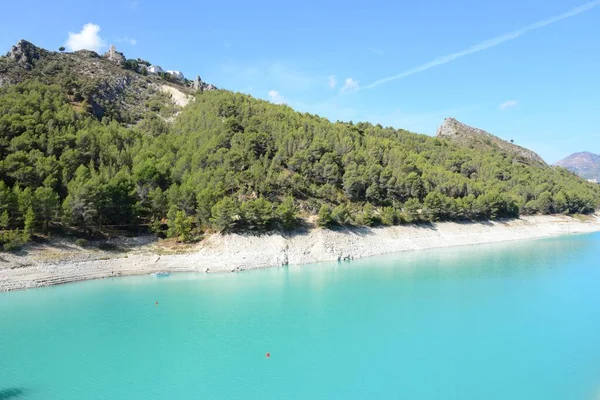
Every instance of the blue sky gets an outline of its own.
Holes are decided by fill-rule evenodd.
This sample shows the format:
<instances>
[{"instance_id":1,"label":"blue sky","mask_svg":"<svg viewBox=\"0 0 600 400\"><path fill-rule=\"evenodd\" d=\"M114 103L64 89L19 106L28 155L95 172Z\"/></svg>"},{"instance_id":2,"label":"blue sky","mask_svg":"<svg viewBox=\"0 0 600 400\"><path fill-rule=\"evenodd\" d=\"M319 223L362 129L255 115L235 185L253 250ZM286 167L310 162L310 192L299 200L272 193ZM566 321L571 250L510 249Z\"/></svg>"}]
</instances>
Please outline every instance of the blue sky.
<instances>
[{"instance_id":1,"label":"blue sky","mask_svg":"<svg viewBox=\"0 0 600 400\"><path fill-rule=\"evenodd\" d=\"M310 0L293 4L281 1L225 2L114 0L100 1L53 1L28 1L26 18L4 18L0 26L0 49L7 50L22 37L44 48L56 49L65 43L104 50L113 43L130 58L144 58L167 69L181 70L189 78L199 75L206 81L227 89L244 92L276 102L285 102L295 109L319 114L333 120L367 121L433 135L444 117L451 116L538 152L550 163L577 151L600 152L600 0L590 2L570 0L506 0L502 2L424 0L420 2L362 1L331 2ZM23 15L22 5L16 1L2 6L4 16ZM400 75L399 79L385 80Z\"/></svg>"}]
</instances>

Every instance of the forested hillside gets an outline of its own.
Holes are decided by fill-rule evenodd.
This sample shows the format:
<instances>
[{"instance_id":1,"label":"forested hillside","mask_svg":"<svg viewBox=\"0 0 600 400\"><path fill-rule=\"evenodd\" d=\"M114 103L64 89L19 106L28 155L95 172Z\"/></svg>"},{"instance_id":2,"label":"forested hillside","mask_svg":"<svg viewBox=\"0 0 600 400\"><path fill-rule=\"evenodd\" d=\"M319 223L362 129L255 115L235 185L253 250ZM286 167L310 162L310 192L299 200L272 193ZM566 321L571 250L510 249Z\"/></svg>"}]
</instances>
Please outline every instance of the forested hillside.
<instances>
[{"instance_id":1,"label":"forested hillside","mask_svg":"<svg viewBox=\"0 0 600 400\"><path fill-rule=\"evenodd\" d=\"M142 232L147 229L161 236L174 236L187 242L207 231L261 231L273 229L291 229L312 220L325 227L336 225L387 225L427 221L493 219L523 214L590 213L600 204L600 188L563 169L541 165L525 165L510 155L492 150L475 150L441 139L364 123L333 123L317 116L299 113L284 105L276 105L241 94L225 91L197 92L195 100L170 124L157 112L147 111L136 123L127 125L105 116L101 121L87 109L78 106L64 87L31 80L0 88L0 240L8 250L36 235L56 231L88 235L111 231Z\"/></svg>"}]
</instances>

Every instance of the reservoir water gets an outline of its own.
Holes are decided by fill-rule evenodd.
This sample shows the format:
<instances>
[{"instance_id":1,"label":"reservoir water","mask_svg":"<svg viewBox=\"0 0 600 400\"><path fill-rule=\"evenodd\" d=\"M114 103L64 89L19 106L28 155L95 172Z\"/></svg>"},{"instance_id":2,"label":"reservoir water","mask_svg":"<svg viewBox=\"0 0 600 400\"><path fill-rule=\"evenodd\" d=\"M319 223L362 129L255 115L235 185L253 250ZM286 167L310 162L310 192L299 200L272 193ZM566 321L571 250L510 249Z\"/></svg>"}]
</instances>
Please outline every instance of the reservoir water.
<instances>
[{"instance_id":1,"label":"reservoir water","mask_svg":"<svg viewBox=\"0 0 600 400\"><path fill-rule=\"evenodd\" d=\"M64 400L71 399L354 399L571 400L600 398L600 234L532 241L407 253L347 262L280 268L231 274L176 274L160 280L149 276L109 279L0 294L0 399Z\"/></svg>"}]
</instances>

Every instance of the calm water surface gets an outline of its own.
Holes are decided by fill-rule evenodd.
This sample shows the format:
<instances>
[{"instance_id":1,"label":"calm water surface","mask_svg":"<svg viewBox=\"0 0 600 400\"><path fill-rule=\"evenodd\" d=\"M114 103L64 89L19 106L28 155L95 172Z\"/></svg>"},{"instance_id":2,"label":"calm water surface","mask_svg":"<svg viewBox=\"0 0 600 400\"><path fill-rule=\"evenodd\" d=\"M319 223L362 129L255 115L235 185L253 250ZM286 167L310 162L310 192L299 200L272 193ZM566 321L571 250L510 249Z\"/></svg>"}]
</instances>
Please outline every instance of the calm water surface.
<instances>
[{"instance_id":1,"label":"calm water surface","mask_svg":"<svg viewBox=\"0 0 600 400\"><path fill-rule=\"evenodd\" d=\"M218 275L183 274L157 279L148 276L101 280L18 292L0 294L0 399L145 399L489 399L598 400L600 395L600 234L526 242L400 254L356 261Z\"/></svg>"}]
</instances>

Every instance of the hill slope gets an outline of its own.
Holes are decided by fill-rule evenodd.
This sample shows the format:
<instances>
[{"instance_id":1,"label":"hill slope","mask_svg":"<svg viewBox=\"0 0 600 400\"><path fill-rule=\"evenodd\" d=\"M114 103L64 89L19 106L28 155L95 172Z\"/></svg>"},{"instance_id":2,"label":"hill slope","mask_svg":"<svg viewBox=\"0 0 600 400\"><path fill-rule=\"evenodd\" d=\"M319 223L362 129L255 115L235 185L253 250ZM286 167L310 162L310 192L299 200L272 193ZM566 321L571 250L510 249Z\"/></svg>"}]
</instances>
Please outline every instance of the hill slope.
<instances>
[{"instance_id":1,"label":"hill slope","mask_svg":"<svg viewBox=\"0 0 600 400\"><path fill-rule=\"evenodd\" d=\"M438 129L437 136L441 138L447 138L460 145L474 149L482 149L495 150L513 158L517 162L535 165L545 165L544 161L539 155L532 151L501 139L485 131L467 125L460 122L453 118L446 118L443 123Z\"/></svg>"},{"instance_id":2,"label":"hill slope","mask_svg":"<svg viewBox=\"0 0 600 400\"><path fill-rule=\"evenodd\" d=\"M159 75L147 73L149 62L142 60L128 60L120 53L100 55L94 52L83 50L71 53L52 52L40 48L22 39L4 57L0 57L0 87L14 85L19 83L34 80L42 83L60 85L71 103L93 114L99 119L106 117L125 123L134 123L142 118L147 111L161 111L168 116L173 115L177 110L177 102L169 101L174 91L181 97L191 96L199 89L214 89L213 85L206 84L198 78L194 82L185 80L173 79L165 74Z\"/></svg>"},{"instance_id":3,"label":"hill slope","mask_svg":"<svg viewBox=\"0 0 600 400\"><path fill-rule=\"evenodd\" d=\"M582 152L578 153L575 153L558 162L557 165L569 170L581 177L590 180L595 180L596 182L600 182L600 156L589 152Z\"/></svg>"},{"instance_id":4,"label":"hill slope","mask_svg":"<svg viewBox=\"0 0 600 400\"><path fill-rule=\"evenodd\" d=\"M320 226L394 224L424 221L490 219L537 213L590 213L600 204L600 187L583 181L564 169L550 167L525 151L488 146L468 148L443 135L435 138L367 123L339 123L237 93L220 90L195 90L186 83L165 82L160 76L149 77L88 52L69 54L47 52L22 43L0 61L0 242L7 249L30 237L53 229L87 235L120 230L139 232L150 229L158 235L175 236L187 242L207 231L263 231L271 229L291 229L315 219ZM172 121L173 103L166 114L159 97L163 84L195 98Z\"/></svg>"}]
</instances>

